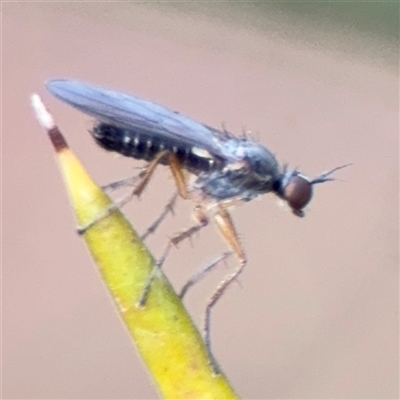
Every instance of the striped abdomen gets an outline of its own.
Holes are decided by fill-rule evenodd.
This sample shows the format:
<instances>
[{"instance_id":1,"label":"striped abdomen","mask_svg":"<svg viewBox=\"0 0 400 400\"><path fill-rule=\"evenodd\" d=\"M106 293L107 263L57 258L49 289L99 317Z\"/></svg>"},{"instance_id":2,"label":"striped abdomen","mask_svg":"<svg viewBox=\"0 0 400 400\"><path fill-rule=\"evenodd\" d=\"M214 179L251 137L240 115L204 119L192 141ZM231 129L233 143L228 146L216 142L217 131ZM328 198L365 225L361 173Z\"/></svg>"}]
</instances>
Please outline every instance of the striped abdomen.
<instances>
[{"instance_id":1,"label":"striped abdomen","mask_svg":"<svg viewBox=\"0 0 400 400\"><path fill-rule=\"evenodd\" d=\"M156 136L138 132L102 122L97 122L91 132L97 143L106 150L117 152L125 156L147 161L152 161L156 155L163 151L167 150L175 154L182 167L195 174L203 172L210 172L221 169L224 165L221 159L215 157L211 157L206 151L202 152L201 150L169 138L161 138ZM162 164L168 164L167 159L161 161Z\"/></svg>"}]
</instances>

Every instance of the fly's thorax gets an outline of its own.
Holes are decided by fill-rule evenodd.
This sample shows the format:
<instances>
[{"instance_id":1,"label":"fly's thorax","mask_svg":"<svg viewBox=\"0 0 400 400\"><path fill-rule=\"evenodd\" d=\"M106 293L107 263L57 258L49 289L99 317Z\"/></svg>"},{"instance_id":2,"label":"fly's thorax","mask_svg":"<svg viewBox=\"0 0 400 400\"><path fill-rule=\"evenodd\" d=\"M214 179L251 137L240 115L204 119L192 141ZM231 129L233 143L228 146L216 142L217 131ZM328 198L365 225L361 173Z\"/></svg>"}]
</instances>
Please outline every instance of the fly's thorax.
<instances>
[{"instance_id":1,"label":"fly's thorax","mask_svg":"<svg viewBox=\"0 0 400 400\"><path fill-rule=\"evenodd\" d=\"M245 201L248 201L261 194L273 191L277 181L281 178L282 174L275 156L265 147L258 143L243 139L232 139L227 141L224 147L226 152L232 161L228 162L222 170L214 171L210 174L201 174L196 183L197 187L210 197L221 200L235 197L239 197Z\"/></svg>"},{"instance_id":2,"label":"fly's thorax","mask_svg":"<svg viewBox=\"0 0 400 400\"><path fill-rule=\"evenodd\" d=\"M260 143L246 139L232 139L226 143L225 147L230 149L230 151L235 157L237 161L232 163L228 168L235 168L242 163L243 169L247 169L248 173L260 182L265 181L265 182L274 181L280 178L282 174L280 167L273 153Z\"/></svg>"}]
</instances>

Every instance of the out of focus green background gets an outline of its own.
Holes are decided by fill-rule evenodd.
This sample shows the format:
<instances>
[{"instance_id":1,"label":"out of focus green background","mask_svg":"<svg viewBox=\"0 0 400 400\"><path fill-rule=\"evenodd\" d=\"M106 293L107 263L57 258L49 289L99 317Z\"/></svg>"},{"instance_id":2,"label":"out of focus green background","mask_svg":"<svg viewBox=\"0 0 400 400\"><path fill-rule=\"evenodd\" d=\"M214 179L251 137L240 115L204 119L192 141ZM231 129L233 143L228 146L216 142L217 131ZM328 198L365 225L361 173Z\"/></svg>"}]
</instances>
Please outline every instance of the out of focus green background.
<instances>
[{"instance_id":1,"label":"out of focus green background","mask_svg":"<svg viewBox=\"0 0 400 400\"><path fill-rule=\"evenodd\" d=\"M249 28L269 30L268 21L269 17L283 21L290 22L290 26L283 24L276 29L282 32L286 32L288 36L295 36L300 39L296 33L296 29L303 30L308 27L325 32L327 34L321 37L321 44L326 41L328 35L341 30L354 33L358 32L379 37L392 43L397 43L399 36L399 3L394 1L356 2L316 1L254 2L188 2L160 3L159 6L169 10L173 9L188 13L203 13L211 17L219 18L224 23L229 22L242 25Z\"/></svg>"}]
</instances>

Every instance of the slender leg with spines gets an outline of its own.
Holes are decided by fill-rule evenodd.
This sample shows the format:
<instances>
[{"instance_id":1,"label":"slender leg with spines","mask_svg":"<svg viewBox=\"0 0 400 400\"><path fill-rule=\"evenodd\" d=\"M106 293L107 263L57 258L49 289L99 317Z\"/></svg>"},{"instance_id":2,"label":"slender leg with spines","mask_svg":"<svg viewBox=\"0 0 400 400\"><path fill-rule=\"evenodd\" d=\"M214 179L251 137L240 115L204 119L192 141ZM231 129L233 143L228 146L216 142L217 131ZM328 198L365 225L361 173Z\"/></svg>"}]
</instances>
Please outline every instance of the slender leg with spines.
<instances>
[{"instance_id":1,"label":"slender leg with spines","mask_svg":"<svg viewBox=\"0 0 400 400\"><path fill-rule=\"evenodd\" d=\"M163 158L168 157L169 162L173 176L175 180L179 195L186 200L189 196L183 171L179 166L179 162L174 154L167 150L161 152L142 170L138 176L139 183L136 185L131 193L119 200L115 202L103 213L99 215L92 221L86 225L76 229L79 234L83 234L92 226L109 215L114 211L121 208L132 200L134 196L140 196L147 185L157 166ZM123 180L110 185L110 189L117 188L129 180ZM137 181L136 177L131 180Z\"/></svg>"},{"instance_id":2,"label":"slender leg with spines","mask_svg":"<svg viewBox=\"0 0 400 400\"><path fill-rule=\"evenodd\" d=\"M208 219L204 217L198 221L200 223L183 232L170 240L167 245L162 256L158 261L152 270L146 282L141 296L138 301L138 305L142 307L145 305L150 291L151 285L156 275L162 266L173 245L176 245L183 240L190 237L208 224ZM152 164L158 159L157 163L164 157L168 156L168 164L172 172L179 196L185 199L189 199L189 192L187 186L186 178L177 157L172 153L168 151L163 151L152 163ZM150 171L146 178L148 180L153 171ZM204 211L201 215L205 215ZM199 205L196 209L200 207ZM155 165L153 169L154 171Z\"/></svg>"},{"instance_id":3,"label":"slender leg with spines","mask_svg":"<svg viewBox=\"0 0 400 400\"><path fill-rule=\"evenodd\" d=\"M169 213L173 214L174 213L174 209L173 208L177 199L179 193L175 193L170 199L159 216L146 230L141 236L141 240L144 241L151 234L153 234L164 220Z\"/></svg>"},{"instance_id":4,"label":"slender leg with spines","mask_svg":"<svg viewBox=\"0 0 400 400\"><path fill-rule=\"evenodd\" d=\"M202 268L197 273L190 277L183 287L181 289L179 296L182 300L184 296L185 296L189 289L199 282L208 275L208 273L222 262L226 261L227 258L231 255L232 255L232 252L225 252Z\"/></svg>"},{"instance_id":5,"label":"slender leg with spines","mask_svg":"<svg viewBox=\"0 0 400 400\"><path fill-rule=\"evenodd\" d=\"M238 259L239 263L235 270L229 275L224 278L208 301L206 305L204 324L204 339L212 367L215 373L218 374L220 370L212 353L211 346L210 332L211 312L213 308L227 289L237 278L243 271L247 263L247 259L241 244L232 220L227 210L220 204L217 211L214 216L217 227Z\"/></svg>"},{"instance_id":6,"label":"slender leg with spines","mask_svg":"<svg viewBox=\"0 0 400 400\"><path fill-rule=\"evenodd\" d=\"M136 182L142 178L144 172L143 168L140 173L133 177L128 178L117 181L101 186L101 188L105 191L113 191L119 189L123 187L131 186L135 187Z\"/></svg>"},{"instance_id":7,"label":"slender leg with spines","mask_svg":"<svg viewBox=\"0 0 400 400\"><path fill-rule=\"evenodd\" d=\"M159 259L154 267L151 272L146 282L141 295L138 301L138 306L143 307L147 300L150 290L152 283L158 272L161 268L170 252L172 248L176 246L181 242L186 239L190 239L194 234L198 232L208 224L206 223L200 223L193 226L174 237L169 240L162 255Z\"/></svg>"}]
</instances>

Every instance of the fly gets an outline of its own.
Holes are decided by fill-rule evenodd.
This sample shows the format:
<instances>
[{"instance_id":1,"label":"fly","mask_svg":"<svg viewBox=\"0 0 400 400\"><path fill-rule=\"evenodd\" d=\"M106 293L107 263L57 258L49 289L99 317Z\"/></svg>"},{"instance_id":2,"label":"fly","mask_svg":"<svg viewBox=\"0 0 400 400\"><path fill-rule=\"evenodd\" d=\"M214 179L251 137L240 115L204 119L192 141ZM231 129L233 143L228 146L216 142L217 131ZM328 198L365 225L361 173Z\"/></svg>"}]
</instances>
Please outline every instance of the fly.
<instances>
[{"instance_id":1,"label":"fly","mask_svg":"<svg viewBox=\"0 0 400 400\"><path fill-rule=\"evenodd\" d=\"M249 201L260 195L272 192L287 203L294 215L302 218L305 214L304 209L312 198L314 185L333 180L332 173L348 165L340 166L325 172L314 178L310 178L296 169L292 170L280 165L272 152L262 144L197 122L176 112L134 96L73 80L56 79L47 82L47 89L57 98L84 113L94 117L96 121L91 133L95 141L104 149L149 162L148 167L142 181L135 190L139 195L146 185L157 164L169 165L181 197L194 199L197 204L195 208L198 224L173 240L179 241L208 224L208 215L211 214L220 232L240 262L237 268L221 282L207 303L204 329L205 341L211 357L209 332L211 309L229 286L243 270L248 261L228 210L230 205ZM182 169L189 171L196 178L189 185ZM150 289L151 279L145 289L144 294ZM143 305L147 296L143 296Z\"/></svg>"}]
</instances>

